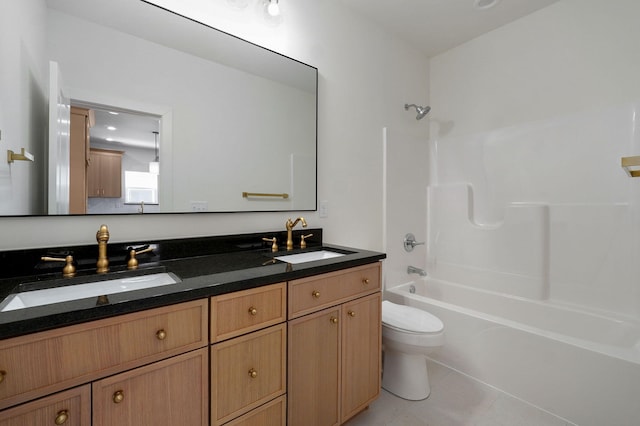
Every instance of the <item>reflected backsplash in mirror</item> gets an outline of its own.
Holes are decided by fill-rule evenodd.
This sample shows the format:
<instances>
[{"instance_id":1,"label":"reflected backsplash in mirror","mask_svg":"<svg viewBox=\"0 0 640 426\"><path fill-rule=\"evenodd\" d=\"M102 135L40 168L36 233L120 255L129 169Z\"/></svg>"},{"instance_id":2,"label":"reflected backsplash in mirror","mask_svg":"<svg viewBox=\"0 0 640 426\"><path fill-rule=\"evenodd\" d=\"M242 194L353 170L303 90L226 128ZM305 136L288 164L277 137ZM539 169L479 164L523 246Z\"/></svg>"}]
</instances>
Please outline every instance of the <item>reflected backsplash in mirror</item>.
<instances>
[{"instance_id":1,"label":"reflected backsplash in mirror","mask_svg":"<svg viewBox=\"0 0 640 426\"><path fill-rule=\"evenodd\" d=\"M0 113L16 104L18 117L0 117L3 144L17 153L23 147L36 154L34 163L0 166L0 193L6 194L0 215L87 214L316 210L316 183L317 69L142 1L122 0L30 0L23 2L2 2L0 13L14 13L13 25L0 29L3 39L15 47L3 55L14 68L7 75L16 81L0 81L0 87L10 95L0 101ZM123 118L140 118L135 135L123 135ZM55 73L50 71L49 60L57 64ZM47 130L48 123L56 123L57 129ZM48 82L57 72L55 84Z\"/></svg>"}]
</instances>

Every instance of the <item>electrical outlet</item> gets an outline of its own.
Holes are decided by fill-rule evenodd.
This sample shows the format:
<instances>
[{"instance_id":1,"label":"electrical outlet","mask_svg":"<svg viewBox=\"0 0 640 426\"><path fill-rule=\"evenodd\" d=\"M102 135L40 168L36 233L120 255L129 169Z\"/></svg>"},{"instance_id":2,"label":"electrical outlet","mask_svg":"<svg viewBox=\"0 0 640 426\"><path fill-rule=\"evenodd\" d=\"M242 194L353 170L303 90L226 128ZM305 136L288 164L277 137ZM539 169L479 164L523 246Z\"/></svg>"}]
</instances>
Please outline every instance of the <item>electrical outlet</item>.
<instances>
[{"instance_id":1,"label":"electrical outlet","mask_svg":"<svg viewBox=\"0 0 640 426\"><path fill-rule=\"evenodd\" d=\"M327 218L329 213L328 208L328 201L326 200L322 200L319 204L319 217L322 218Z\"/></svg>"},{"instance_id":2,"label":"electrical outlet","mask_svg":"<svg viewBox=\"0 0 640 426\"><path fill-rule=\"evenodd\" d=\"M208 202L206 201L191 201L191 211L196 212L203 212L208 211Z\"/></svg>"}]
</instances>

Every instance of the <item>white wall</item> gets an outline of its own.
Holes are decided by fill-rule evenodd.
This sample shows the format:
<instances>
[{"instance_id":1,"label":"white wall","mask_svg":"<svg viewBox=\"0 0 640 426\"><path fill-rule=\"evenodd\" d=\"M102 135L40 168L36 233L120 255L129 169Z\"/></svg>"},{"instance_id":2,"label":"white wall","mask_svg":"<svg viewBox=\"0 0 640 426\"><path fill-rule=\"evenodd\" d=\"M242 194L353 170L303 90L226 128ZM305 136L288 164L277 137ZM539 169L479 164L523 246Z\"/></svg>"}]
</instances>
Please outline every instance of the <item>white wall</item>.
<instances>
[{"instance_id":1,"label":"white wall","mask_svg":"<svg viewBox=\"0 0 640 426\"><path fill-rule=\"evenodd\" d=\"M360 18L336 2L301 0L282 2L283 19L278 27L263 20L252 7L244 10L227 9L230 2L164 0L160 3L166 7L315 66L319 69L318 199L329 201L329 217L321 220L315 212L305 214L310 227L325 228L325 240L332 243L379 250L383 248L382 225L383 220L382 127L403 129L410 125L418 125L403 108L404 103L425 103L428 95L427 85L428 61L416 51ZM0 249L91 243L100 224L105 222L110 228L112 241L136 240L235 233L284 229L286 219L300 214L292 213L259 213L185 215L30 218L1 218L0 223ZM401 234L388 238L401 245ZM409 143L399 139L398 144ZM415 208L424 208L419 202Z\"/></svg>"},{"instance_id":2,"label":"white wall","mask_svg":"<svg viewBox=\"0 0 640 426\"><path fill-rule=\"evenodd\" d=\"M620 168L620 157L640 154L637 119L640 97L640 50L637 42L640 38L640 3L634 0L564 0L430 59L431 101L434 107L432 133L433 151L437 153L433 183L469 182L473 187L472 209L468 213L477 227L502 226L507 203L539 203L549 206L548 244L543 254L546 258L550 299L556 301L640 317L640 292L637 287L639 244L640 181L628 178ZM511 252L513 264L532 255L523 249ZM430 253L430 267L437 269L439 252Z\"/></svg>"},{"instance_id":3,"label":"white wall","mask_svg":"<svg viewBox=\"0 0 640 426\"><path fill-rule=\"evenodd\" d=\"M46 103L47 93L48 63L45 59L44 29L46 28L46 7L43 0L31 0L16 2L0 2L0 26L8 35L0 38L0 129L0 215L25 213L41 214L45 209L44 186L44 171L41 165L45 164L44 146L47 115ZM22 147L34 155L40 166L36 168L33 163L18 161L10 164L6 161L8 149L20 154Z\"/></svg>"}]
</instances>

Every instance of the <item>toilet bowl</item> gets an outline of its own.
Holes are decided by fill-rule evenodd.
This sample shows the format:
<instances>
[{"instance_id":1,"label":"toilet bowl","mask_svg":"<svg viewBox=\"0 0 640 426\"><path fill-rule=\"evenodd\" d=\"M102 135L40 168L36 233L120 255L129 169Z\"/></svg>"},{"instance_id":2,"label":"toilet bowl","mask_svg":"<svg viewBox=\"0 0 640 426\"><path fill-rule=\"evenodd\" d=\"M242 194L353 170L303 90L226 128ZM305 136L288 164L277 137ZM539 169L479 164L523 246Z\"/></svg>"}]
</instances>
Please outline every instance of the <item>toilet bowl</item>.
<instances>
[{"instance_id":1,"label":"toilet bowl","mask_svg":"<svg viewBox=\"0 0 640 426\"><path fill-rule=\"evenodd\" d=\"M382 387L386 390L402 398L410 400L421 400L426 398L431 394L426 365L427 355L436 348L444 344L444 326L441 320L428 312L412 307L397 304L387 301L382 301L382 337L384 349L384 361Z\"/></svg>"}]
</instances>

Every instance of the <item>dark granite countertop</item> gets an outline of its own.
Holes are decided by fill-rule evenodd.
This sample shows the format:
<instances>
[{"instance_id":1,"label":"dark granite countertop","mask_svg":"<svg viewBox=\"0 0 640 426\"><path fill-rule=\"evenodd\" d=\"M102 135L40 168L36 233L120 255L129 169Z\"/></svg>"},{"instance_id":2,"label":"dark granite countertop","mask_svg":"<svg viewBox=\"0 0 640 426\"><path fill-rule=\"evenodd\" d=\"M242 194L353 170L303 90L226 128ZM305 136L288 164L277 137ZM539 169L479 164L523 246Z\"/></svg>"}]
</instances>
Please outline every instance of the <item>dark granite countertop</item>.
<instances>
[{"instance_id":1,"label":"dark granite countertop","mask_svg":"<svg viewBox=\"0 0 640 426\"><path fill-rule=\"evenodd\" d=\"M81 299L15 310L0 312L0 339L2 339L171 304L247 289L376 262L387 257L382 253L321 243L321 228L313 233L320 236L313 241L309 240L309 247L288 252L284 250L274 253L262 244L256 248L244 241L260 241L256 237L274 234L280 240L283 236L279 233L246 234L237 236L174 240L166 240L155 246L154 255L142 260L139 270L129 272L118 260L108 274L97 275L92 271L79 270L76 277L64 279L50 273L26 276L6 277L0 280L0 302L10 294L27 290L35 284L25 284L36 280L38 286L56 287L90 281L110 279L123 276L161 272L169 272L181 279L178 283L139 290ZM339 257L296 264L291 264L277 260L272 257L325 249L346 254ZM73 248L74 255L82 252L83 248ZM68 250L60 248L60 253Z\"/></svg>"}]
</instances>

